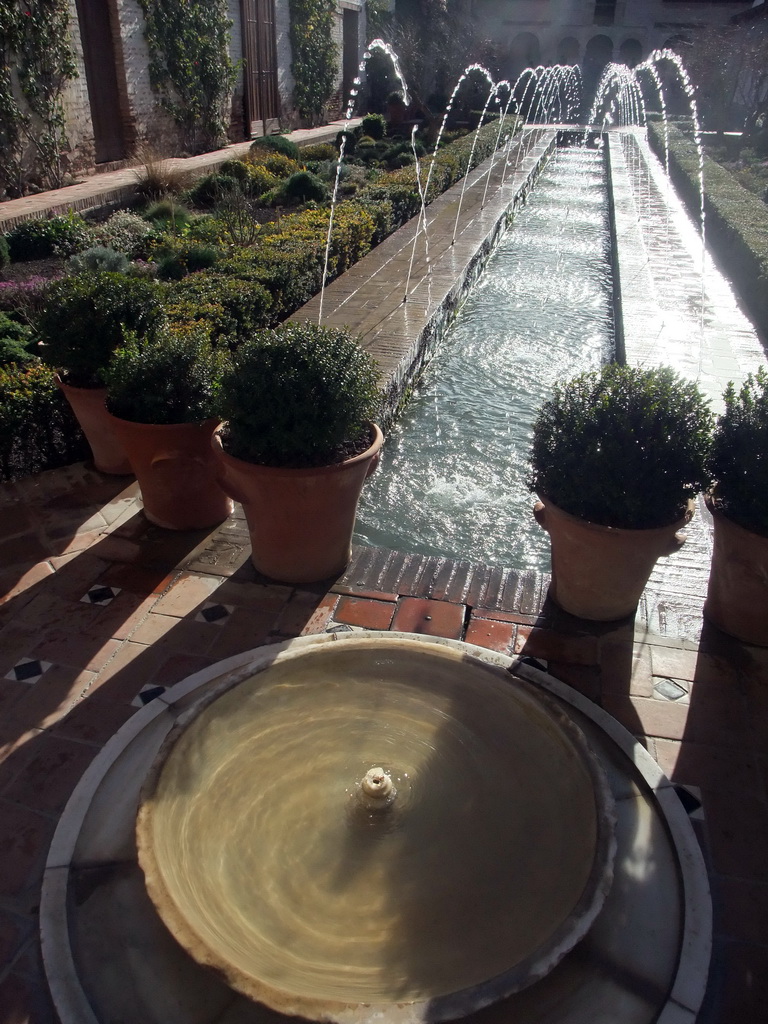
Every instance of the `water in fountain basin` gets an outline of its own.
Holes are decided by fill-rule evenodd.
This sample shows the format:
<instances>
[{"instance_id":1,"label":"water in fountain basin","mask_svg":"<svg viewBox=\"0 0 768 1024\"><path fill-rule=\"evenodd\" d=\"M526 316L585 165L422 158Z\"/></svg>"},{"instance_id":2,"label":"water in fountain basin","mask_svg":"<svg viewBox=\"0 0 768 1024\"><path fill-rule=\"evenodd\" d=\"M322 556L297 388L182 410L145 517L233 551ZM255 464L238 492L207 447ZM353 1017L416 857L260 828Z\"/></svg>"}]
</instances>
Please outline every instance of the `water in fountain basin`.
<instances>
[{"instance_id":1,"label":"water in fountain basin","mask_svg":"<svg viewBox=\"0 0 768 1024\"><path fill-rule=\"evenodd\" d=\"M402 419L388 438L380 471L369 481L359 509L357 542L397 549L530 568L548 569L549 542L530 514L534 499L526 488L527 460L533 418L555 381L599 366L611 356L613 343L610 270L607 252L607 214L602 157L590 149L561 150L556 163L542 176L527 207L519 215L467 301Z\"/></svg>"}]
</instances>

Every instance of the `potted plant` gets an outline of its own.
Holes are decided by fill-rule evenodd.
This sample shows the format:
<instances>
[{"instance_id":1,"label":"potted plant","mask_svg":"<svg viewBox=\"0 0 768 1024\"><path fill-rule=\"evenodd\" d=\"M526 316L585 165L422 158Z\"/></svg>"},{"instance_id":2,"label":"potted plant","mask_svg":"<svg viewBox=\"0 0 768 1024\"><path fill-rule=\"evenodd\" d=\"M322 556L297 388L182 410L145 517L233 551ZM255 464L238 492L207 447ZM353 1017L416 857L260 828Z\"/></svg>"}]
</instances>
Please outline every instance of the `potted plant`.
<instances>
[{"instance_id":1,"label":"potted plant","mask_svg":"<svg viewBox=\"0 0 768 1024\"><path fill-rule=\"evenodd\" d=\"M761 367L756 374L748 376L738 392L731 381L724 394L725 410L716 422L709 464L710 475L715 485L706 501L714 519L714 542L708 592L704 608L705 618L723 631L747 643L768 646L768 372Z\"/></svg>"},{"instance_id":2,"label":"potted plant","mask_svg":"<svg viewBox=\"0 0 768 1024\"><path fill-rule=\"evenodd\" d=\"M683 542L677 531L692 518L693 496L703 488L712 417L705 400L694 383L685 382L666 367L643 369L611 364L556 386L551 399L544 404L533 427L530 486L540 497L533 514L551 537L552 579L549 596L566 611L583 618L607 622L633 614L658 556L673 553Z\"/></svg>"},{"instance_id":3,"label":"potted plant","mask_svg":"<svg viewBox=\"0 0 768 1024\"><path fill-rule=\"evenodd\" d=\"M379 428L371 421L380 403L379 376L374 359L344 330L321 327L311 323L289 322L274 330L260 331L236 351L222 381L220 411L227 424L215 441L222 487L235 499L242 502L250 533L253 565L264 575L284 582L308 584L340 573L348 563L358 501L364 481L377 465L383 437Z\"/></svg>"},{"instance_id":4,"label":"potted plant","mask_svg":"<svg viewBox=\"0 0 768 1024\"><path fill-rule=\"evenodd\" d=\"M42 359L58 371L57 382L72 408L91 447L96 468L105 473L122 474L132 472L127 457L117 441L105 413L105 390L104 372L114 351L123 343L126 329L144 333L161 318L160 291L156 283L119 273L96 272L74 275L54 283L48 292L46 304L36 324L37 335L42 342Z\"/></svg>"},{"instance_id":5,"label":"potted plant","mask_svg":"<svg viewBox=\"0 0 768 1024\"><path fill-rule=\"evenodd\" d=\"M232 510L232 503L218 484L210 440L220 423L214 412L217 391L226 355L212 346L208 332L198 324L156 327L144 340L130 334L122 347L115 352L105 375L107 386L106 405L114 431L124 448L139 483L146 517L157 525L175 530L202 529L222 522Z\"/></svg>"}]
</instances>

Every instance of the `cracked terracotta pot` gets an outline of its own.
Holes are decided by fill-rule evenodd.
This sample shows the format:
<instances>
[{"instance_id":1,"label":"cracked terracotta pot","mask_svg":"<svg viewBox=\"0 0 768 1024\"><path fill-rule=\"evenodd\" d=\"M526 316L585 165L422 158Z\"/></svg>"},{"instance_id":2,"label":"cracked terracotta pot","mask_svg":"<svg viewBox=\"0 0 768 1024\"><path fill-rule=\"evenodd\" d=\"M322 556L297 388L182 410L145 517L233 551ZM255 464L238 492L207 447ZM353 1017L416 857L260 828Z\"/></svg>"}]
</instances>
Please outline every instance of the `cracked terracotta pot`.
<instances>
[{"instance_id":1,"label":"cracked terracotta pot","mask_svg":"<svg viewBox=\"0 0 768 1024\"><path fill-rule=\"evenodd\" d=\"M265 576L285 583L311 583L340 574L349 562L358 501L365 481L378 465L383 436L379 427L372 423L373 441L367 450L341 463L312 468L290 468L255 465L230 456L224 450L218 435L214 436L213 448L218 464L219 481L226 492L243 505L251 541L251 559L256 569Z\"/></svg>"},{"instance_id":2,"label":"cracked terracotta pot","mask_svg":"<svg viewBox=\"0 0 768 1024\"><path fill-rule=\"evenodd\" d=\"M91 448L95 467L102 473L114 475L127 475L133 472L130 462L123 446L116 436L110 416L105 406L106 388L90 388L74 387L66 383L56 374L56 382L72 409Z\"/></svg>"},{"instance_id":3,"label":"cracked terracotta pot","mask_svg":"<svg viewBox=\"0 0 768 1024\"><path fill-rule=\"evenodd\" d=\"M219 485L216 474L216 467L211 448L211 438L221 422L215 417L201 422L158 425L133 422L108 414L115 432L127 452L140 487L145 513L149 520L159 526L175 530L203 529L223 522L232 510L232 502Z\"/></svg>"},{"instance_id":4,"label":"cracked terracotta pot","mask_svg":"<svg viewBox=\"0 0 768 1024\"><path fill-rule=\"evenodd\" d=\"M709 496L705 501L714 521L714 541L708 591L703 613L706 620L722 631L744 642L761 646L768 646L768 538L750 531L737 524L716 507Z\"/></svg>"},{"instance_id":5,"label":"cracked terracotta pot","mask_svg":"<svg viewBox=\"0 0 768 1024\"><path fill-rule=\"evenodd\" d=\"M544 498L535 505L533 511L537 522L550 534L552 575L549 595L556 604L570 614L593 621L614 621L634 614L640 598L658 558L677 552L686 538L677 532L693 517L693 502L689 502L685 516L669 526L650 529L622 529L596 524L571 515Z\"/></svg>"}]
</instances>

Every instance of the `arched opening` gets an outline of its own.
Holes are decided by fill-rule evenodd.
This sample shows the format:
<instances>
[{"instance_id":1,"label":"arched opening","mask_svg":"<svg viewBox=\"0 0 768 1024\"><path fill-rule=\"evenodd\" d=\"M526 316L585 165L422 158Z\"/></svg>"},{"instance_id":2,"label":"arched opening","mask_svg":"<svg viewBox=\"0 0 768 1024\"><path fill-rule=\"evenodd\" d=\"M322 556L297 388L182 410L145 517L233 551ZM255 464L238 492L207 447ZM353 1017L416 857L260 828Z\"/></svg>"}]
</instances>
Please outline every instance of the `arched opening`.
<instances>
[{"instance_id":1,"label":"arched opening","mask_svg":"<svg viewBox=\"0 0 768 1024\"><path fill-rule=\"evenodd\" d=\"M627 65L628 67L633 68L642 61L642 47L639 41L635 39L627 39L621 45L619 49L619 62Z\"/></svg>"},{"instance_id":2,"label":"arched opening","mask_svg":"<svg viewBox=\"0 0 768 1024\"><path fill-rule=\"evenodd\" d=\"M582 68L584 105L588 109L592 102L601 75L606 65L613 60L613 42L607 35L598 35L591 38L586 44Z\"/></svg>"},{"instance_id":3,"label":"arched opening","mask_svg":"<svg viewBox=\"0 0 768 1024\"><path fill-rule=\"evenodd\" d=\"M563 38L558 45L556 53L557 63L568 65L577 64L580 58L580 48L578 40L574 37L571 36Z\"/></svg>"},{"instance_id":4,"label":"arched opening","mask_svg":"<svg viewBox=\"0 0 768 1024\"><path fill-rule=\"evenodd\" d=\"M541 63L541 49L539 39L532 33L524 32L515 36L510 43L507 62L507 77L514 80L526 67L535 67Z\"/></svg>"}]
</instances>

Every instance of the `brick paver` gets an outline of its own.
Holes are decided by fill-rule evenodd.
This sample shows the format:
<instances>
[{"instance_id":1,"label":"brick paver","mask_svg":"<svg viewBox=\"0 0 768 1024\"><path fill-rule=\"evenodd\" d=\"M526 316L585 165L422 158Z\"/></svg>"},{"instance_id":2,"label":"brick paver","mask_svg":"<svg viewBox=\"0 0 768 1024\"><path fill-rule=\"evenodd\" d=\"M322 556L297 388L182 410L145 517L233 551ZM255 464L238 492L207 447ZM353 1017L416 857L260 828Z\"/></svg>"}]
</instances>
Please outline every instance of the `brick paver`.
<instances>
[{"instance_id":1,"label":"brick paver","mask_svg":"<svg viewBox=\"0 0 768 1024\"><path fill-rule=\"evenodd\" d=\"M766 968L765 908L768 904L768 655L704 627L699 645L632 629L632 623L591 624L566 616L546 602L546 577L531 587L524 576L461 562L356 547L348 571L326 589L285 586L259 578L246 556L237 570L226 574L205 552L221 549L220 535L231 532L230 522L202 537L168 535L146 524L135 508L128 528L106 524L84 549L58 560L47 545L37 563L26 560L31 547L18 544L19 564L5 567L0 626L0 870L0 1024L39 1019L40 1008L51 1012L41 973L23 965L39 940L36 913L44 857L59 813L93 755L134 712L142 690L168 686L218 659L287 637L340 628L394 629L462 639L495 650L531 657L610 712L645 743L667 774L703 804L693 821L708 860L715 897L716 948L711 990L700 1019L706 1024L760 1019L764 990L754 971ZM84 523L115 497L96 473L70 468L40 475L12 520L19 539L36 537L51 495L61 492L62 474L77 482L79 514ZM93 585L111 585L120 592L106 607L89 607L80 598ZM14 666L36 655L50 663L31 683L13 678ZM132 547L128 562L114 543L122 530ZM0 487L0 508L18 507L7 500L17 485Z\"/></svg>"}]
</instances>

